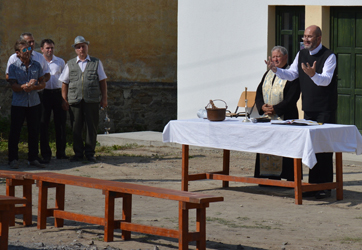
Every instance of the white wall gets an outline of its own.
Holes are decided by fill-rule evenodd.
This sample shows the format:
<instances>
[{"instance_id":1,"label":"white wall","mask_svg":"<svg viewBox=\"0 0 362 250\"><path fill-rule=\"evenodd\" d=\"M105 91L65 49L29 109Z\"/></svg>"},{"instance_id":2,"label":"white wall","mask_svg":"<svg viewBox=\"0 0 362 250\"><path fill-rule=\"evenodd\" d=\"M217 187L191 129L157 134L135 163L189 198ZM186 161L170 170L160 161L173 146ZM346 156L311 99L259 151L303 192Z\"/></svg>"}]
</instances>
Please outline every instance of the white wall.
<instances>
[{"instance_id":1,"label":"white wall","mask_svg":"<svg viewBox=\"0 0 362 250\"><path fill-rule=\"evenodd\" d=\"M241 93L246 88L255 91L266 69L264 61L267 54L267 47L268 5L300 5L301 1L289 0L256 0L252 1L244 0L178 0L178 119L196 118L197 111L208 103L209 99L222 99L226 101L230 110L234 111ZM302 3L308 5L362 5L360 0L331 0L327 1L317 0L307 0Z\"/></svg>"}]
</instances>

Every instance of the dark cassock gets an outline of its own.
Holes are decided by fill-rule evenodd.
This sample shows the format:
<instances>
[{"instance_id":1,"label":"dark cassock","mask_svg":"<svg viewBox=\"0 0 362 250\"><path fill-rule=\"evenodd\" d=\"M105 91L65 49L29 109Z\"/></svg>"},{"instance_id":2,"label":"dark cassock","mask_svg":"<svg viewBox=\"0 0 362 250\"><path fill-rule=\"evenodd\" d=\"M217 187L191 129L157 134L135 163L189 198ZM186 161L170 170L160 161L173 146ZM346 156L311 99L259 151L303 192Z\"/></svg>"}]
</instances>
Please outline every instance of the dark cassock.
<instances>
[{"instance_id":1,"label":"dark cassock","mask_svg":"<svg viewBox=\"0 0 362 250\"><path fill-rule=\"evenodd\" d=\"M296 104L300 96L300 84L298 78L292 81L283 80L279 78L269 69L264 75L257 89L255 103L257 109L260 115L264 115L264 112L261 107L265 104L273 105L275 114L268 117L271 119L287 120L292 119L298 119L298 110ZM292 158L288 158L265 154L257 154L255 168L254 177L276 179L286 179L289 181L294 181L294 163ZM288 68L287 64L282 68Z\"/></svg>"}]
</instances>

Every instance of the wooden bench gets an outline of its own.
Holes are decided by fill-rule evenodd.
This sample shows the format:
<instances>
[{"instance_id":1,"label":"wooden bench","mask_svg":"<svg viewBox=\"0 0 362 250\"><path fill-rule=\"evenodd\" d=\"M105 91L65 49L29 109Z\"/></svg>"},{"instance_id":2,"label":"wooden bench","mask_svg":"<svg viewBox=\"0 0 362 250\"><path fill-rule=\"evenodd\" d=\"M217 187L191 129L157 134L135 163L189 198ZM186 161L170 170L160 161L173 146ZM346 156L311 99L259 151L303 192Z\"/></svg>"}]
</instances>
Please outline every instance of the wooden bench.
<instances>
[{"instance_id":1,"label":"wooden bench","mask_svg":"<svg viewBox=\"0 0 362 250\"><path fill-rule=\"evenodd\" d=\"M36 182L30 179L26 179L23 177L27 174L26 172L6 170L0 170L0 178L6 178L6 195L9 196L15 197L15 186L23 186L23 196L26 200L26 203L21 206L14 208L11 212L11 219L9 222L10 227L15 225L15 214L23 214L23 225L28 226L32 225L32 185Z\"/></svg>"},{"instance_id":2,"label":"wooden bench","mask_svg":"<svg viewBox=\"0 0 362 250\"><path fill-rule=\"evenodd\" d=\"M6 196L0 195L0 249L3 250L7 250L8 248L8 242L9 226L10 222L14 219L15 221L15 215L11 212L14 210L15 204L26 204L26 199L8 196Z\"/></svg>"},{"instance_id":3,"label":"wooden bench","mask_svg":"<svg viewBox=\"0 0 362 250\"><path fill-rule=\"evenodd\" d=\"M137 232L175 238L179 240L179 249L188 249L188 245L190 241L196 241L197 249L206 249L206 209L211 202L223 201L223 197L219 197L197 193L153 187L142 185L106 180L62 174L47 172L41 173L28 173L25 178L35 180L39 189L38 212L38 229L46 229L46 219L51 216L55 218L55 227L62 227L65 219L104 226L104 241L108 242L113 241L114 233L114 229L122 229L122 239L127 240L131 240L131 232ZM179 202L179 226L178 230L145 225L137 224L131 222L132 210L132 195L139 195L171 200L175 200ZM87 215L64 211L65 189L65 185L70 185L98 189L102 190L105 197L105 217L99 217ZM196 232L189 232L189 209L196 209ZM116 198L123 198L122 203L122 220L114 220ZM47 208L48 188L56 188L55 196L55 208Z\"/></svg>"}]
</instances>

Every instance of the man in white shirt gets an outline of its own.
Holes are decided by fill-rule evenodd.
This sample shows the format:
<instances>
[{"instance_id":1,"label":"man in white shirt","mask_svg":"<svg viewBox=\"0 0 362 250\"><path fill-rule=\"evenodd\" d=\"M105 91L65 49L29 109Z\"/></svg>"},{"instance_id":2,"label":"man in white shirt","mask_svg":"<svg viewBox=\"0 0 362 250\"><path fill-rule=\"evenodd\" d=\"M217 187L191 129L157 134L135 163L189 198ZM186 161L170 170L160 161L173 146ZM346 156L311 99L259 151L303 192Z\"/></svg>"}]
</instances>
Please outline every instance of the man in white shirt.
<instances>
[{"instance_id":1,"label":"man in white shirt","mask_svg":"<svg viewBox=\"0 0 362 250\"><path fill-rule=\"evenodd\" d=\"M56 159L68 159L65 153L66 143L66 120L67 116L66 112L62 107L62 98L61 91L62 83L58 80L65 66L64 60L54 55L54 41L50 39L43 39L41 42L41 50L50 70L51 77L46 83L45 89L43 91L43 110L42 119L40 125L40 148L44 163L49 163L52 155L51 149L49 145L49 126L51 114L53 112L56 140Z\"/></svg>"},{"instance_id":2,"label":"man in white shirt","mask_svg":"<svg viewBox=\"0 0 362 250\"><path fill-rule=\"evenodd\" d=\"M322 34L320 27L313 25L306 28L304 32L303 41L305 49L300 50L289 69L283 69L277 68L273 62L269 59L266 63L268 66L279 78L291 81L299 77L301 91L302 93L302 108L304 112L304 119L313 120L322 123L336 123L337 97L337 92L336 57L334 53L321 44ZM309 173L309 183L324 183L333 181L333 153L320 153L316 155L317 159L317 163ZM317 198L326 198L331 196L330 190L324 190L322 191L305 193L304 196L314 196Z\"/></svg>"},{"instance_id":3,"label":"man in white shirt","mask_svg":"<svg viewBox=\"0 0 362 250\"><path fill-rule=\"evenodd\" d=\"M107 88L106 75L103 68L102 62L98 59L88 55L88 49L89 41L87 41L81 36L76 36L75 42L72 46L75 50L77 57L68 61L59 79L63 83L62 87L63 107L64 111L70 109L70 118L72 122L73 138L73 148L75 155L70 161L82 161L84 156L91 162L97 162L94 156L95 150L98 124L99 120L99 106L103 107L107 107ZM85 126L85 138L83 141L82 131Z\"/></svg>"}]
</instances>

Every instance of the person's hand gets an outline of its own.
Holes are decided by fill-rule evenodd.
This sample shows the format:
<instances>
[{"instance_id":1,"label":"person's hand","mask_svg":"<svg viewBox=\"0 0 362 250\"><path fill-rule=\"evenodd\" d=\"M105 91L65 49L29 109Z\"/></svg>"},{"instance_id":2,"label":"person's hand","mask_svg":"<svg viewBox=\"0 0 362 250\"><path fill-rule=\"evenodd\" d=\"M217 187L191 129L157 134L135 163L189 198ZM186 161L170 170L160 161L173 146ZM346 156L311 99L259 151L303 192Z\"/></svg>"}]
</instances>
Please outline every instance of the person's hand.
<instances>
[{"instance_id":1,"label":"person's hand","mask_svg":"<svg viewBox=\"0 0 362 250\"><path fill-rule=\"evenodd\" d=\"M30 85L28 81L27 83L26 83L22 85L21 86L22 90L23 90L28 93L29 91L30 93L33 89L31 83Z\"/></svg>"},{"instance_id":2,"label":"person's hand","mask_svg":"<svg viewBox=\"0 0 362 250\"><path fill-rule=\"evenodd\" d=\"M37 81L36 79L31 79L28 83L30 86L35 85Z\"/></svg>"},{"instance_id":3,"label":"person's hand","mask_svg":"<svg viewBox=\"0 0 362 250\"><path fill-rule=\"evenodd\" d=\"M264 60L268 68L274 72L275 73L277 72L277 68L272 60L270 56L269 55L269 59L268 61Z\"/></svg>"},{"instance_id":4,"label":"person's hand","mask_svg":"<svg viewBox=\"0 0 362 250\"><path fill-rule=\"evenodd\" d=\"M69 104L67 100L63 99L62 104L63 111L64 110L66 111L69 110Z\"/></svg>"},{"instance_id":5,"label":"person's hand","mask_svg":"<svg viewBox=\"0 0 362 250\"><path fill-rule=\"evenodd\" d=\"M309 77L313 77L315 75L316 61L314 61L313 65L311 68L308 62L306 64L302 63L301 66L303 70Z\"/></svg>"},{"instance_id":6,"label":"person's hand","mask_svg":"<svg viewBox=\"0 0 362 250\"><path fill-rule=\"evenodd\" d=\"M108 104L107 102L107 98L101 98L100 105L102 108L106 108Z\"/></svg>"},{"instance_id":7,"label":"person's hand","mask_svg":"<svg viewBox=\"0 0 362 250\"><path fill-rule=\"evenodd\" d=\"M275 112L273 106L274 105L265 104L262 106L262 110L265 112L263 113L267 115L271 115L275 114Z\"/></svg>"}]
</instances>

